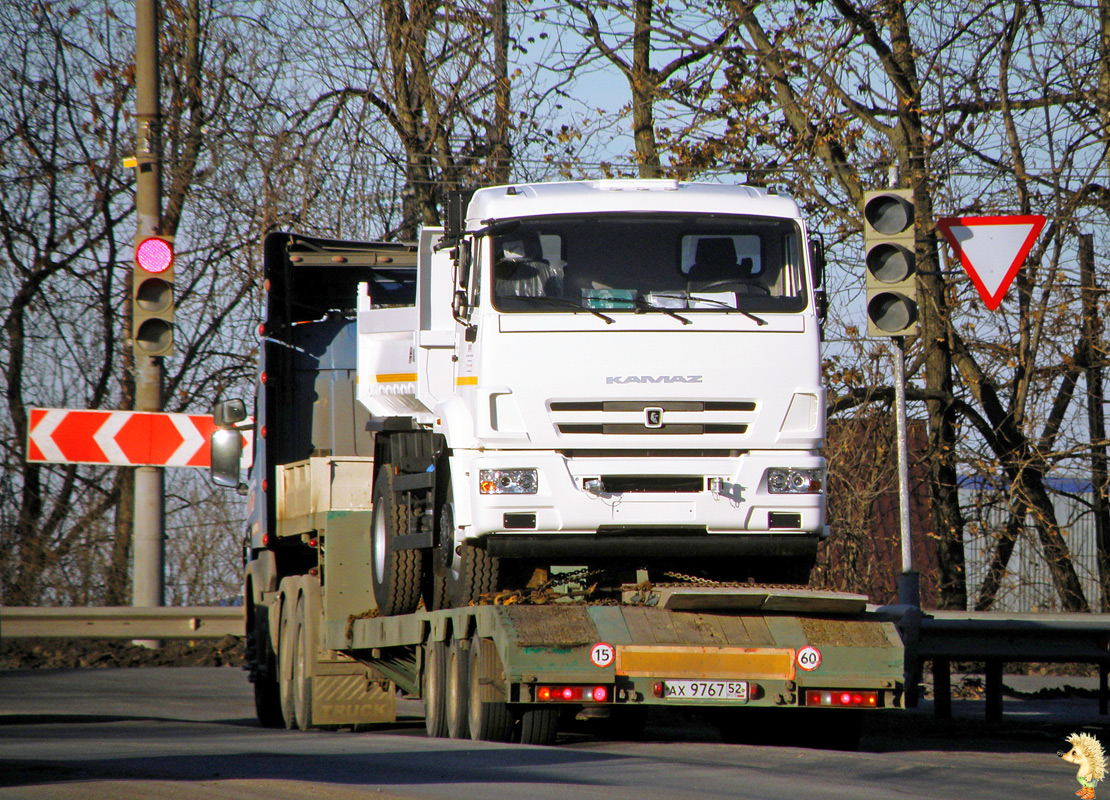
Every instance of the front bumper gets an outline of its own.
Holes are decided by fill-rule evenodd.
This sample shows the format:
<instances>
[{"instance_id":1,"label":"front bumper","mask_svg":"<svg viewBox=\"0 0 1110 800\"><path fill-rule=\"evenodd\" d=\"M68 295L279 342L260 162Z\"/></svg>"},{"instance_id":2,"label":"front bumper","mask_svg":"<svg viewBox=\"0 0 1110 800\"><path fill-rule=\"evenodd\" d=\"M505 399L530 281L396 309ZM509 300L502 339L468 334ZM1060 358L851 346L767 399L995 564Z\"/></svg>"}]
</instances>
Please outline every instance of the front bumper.
<instances>
[{"instance_id":1,"label":"front bumper","mask_svg":"<svg viewBox=\"0 0 1110 800\"><path fill-rule=\"evenodd\" d=\"M554 452L519 451L496 453L456 450L451 462L458 520L467 539L509 533L523 541L561 533L563 539L574 539L580 534L599 534L612 542L623 535L687 538L687 534L767 534L767 540L809 539L824 533L825 493L773 494L768 491L766 473L772 467L824 470L825 462L819 455L795 451L754 451L733 457L572 457ZM535 494L481 494L478 485L479 470L535 468L538 478ZM459 492L466 492L465 504L459 504ZM614 485L622 487L622 491L608 491Z\"/></svg>"}]
</instances>

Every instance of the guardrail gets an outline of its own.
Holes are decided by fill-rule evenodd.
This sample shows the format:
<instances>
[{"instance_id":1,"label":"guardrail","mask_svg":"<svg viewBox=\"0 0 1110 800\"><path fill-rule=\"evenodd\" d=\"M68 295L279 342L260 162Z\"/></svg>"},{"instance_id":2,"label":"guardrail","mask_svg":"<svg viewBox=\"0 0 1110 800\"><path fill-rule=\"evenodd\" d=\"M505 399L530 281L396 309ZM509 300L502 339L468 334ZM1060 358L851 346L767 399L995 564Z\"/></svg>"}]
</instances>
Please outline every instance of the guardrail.
<instances>
[{"instance_id":1,"label":"guardrail","mask_svg":"<svg viewBox=\"0 0 1110 800\"><path fill-rule=\"evenodd\" d=\"M1040 612L1017 614L1002 612L921 611L911 606L880 607L879 612L896 619L905 647L907 687L917 687L925 661L932 664L935 717L946 719L951 718L951 665L953 661L985 662L986 717L988 721L1001 721L1003 709L1003 666L1007 663L1091 663L1099 667L1099 713L1106 716L1110 702L1107 679L1110 672L1110 614ZM907 704L916 704L915 691L907 691Z\"/></svg>"},{"instance_id":2,"label":"guardrail","mask_svg":"<svg viewBox=\"0 0 1110 800\"><path fill-rule=\"evenodd\" d=\"M888 606L871 609L897 623L905 648L907 687L917 687L925 661L933 664L934 714L939 718L951 717L951 665L953 661L985 662L986 720L995 721L1002 719L1002 665L1015 662L1092 663L1099 667L1099 714L1107 715L1110 698L1110 614L968 612L934 611L924 612L911 606ZM243 607L22 607L4 606L0 608L0 639L32 637L142 639L213 639L229 635L242 636L246 627ZM907 690L907 704L916 705L916 691Z\"/></svg>"},{"instance_id":3,"label":"guardrail","mask_svg":"<svg viewBox=\"0 0 1110 800\"><path fill-rule=\"evenodd\" d=\"M211 606L138 608L134 607L28 607L0 606L0 639L36 637L134 639L146 640L163 639L217 639L229 635L242 636L245 629L243 607Z\"/></svg>"}]
</instances>

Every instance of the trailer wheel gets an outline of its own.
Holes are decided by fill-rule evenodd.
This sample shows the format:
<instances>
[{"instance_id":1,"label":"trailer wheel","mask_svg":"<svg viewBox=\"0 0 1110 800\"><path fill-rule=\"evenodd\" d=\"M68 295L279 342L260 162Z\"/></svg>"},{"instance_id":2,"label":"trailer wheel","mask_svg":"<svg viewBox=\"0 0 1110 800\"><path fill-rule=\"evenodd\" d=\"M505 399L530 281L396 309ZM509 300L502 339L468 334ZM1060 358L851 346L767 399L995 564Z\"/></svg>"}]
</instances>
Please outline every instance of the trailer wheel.
<instances>
[{"instance_id":1,"label":"trailer wheel","mask_svg":"<svg viewBox=\"0 0 1110 800\"><path fill-rule=\"evenodd\" d=\"M500 660L492 641L487 639L474 639L471 644L470 654L468 712L470 737L475 740L499 742L507 742L511 739L515 720L507 703L499 696L504 690L504 676L493 677L500 672ZM499 699L490 699L483 697L488 693L494 694Z\"/></svg>"},{"instance_id":2,"label":"trailer wheel","mask_svg":"<svg viewBox=\"0 0 1110 800\"><path fill-rule=\"evenodd\" d=\"M393 547L394 538L408 533L408 507L398 501L393 489L394 471L392 465L387 463L382 465L375 483L371 527L371 583L379 612L383 617L414 612L420 604L423 554L420 550L398 550Z\"/></svg>"},{"instance_id":3,"label":"trailer wheel","mask_svg":"<svg viewBox=\"0 0 1110 800\"><path fill-rule=\"evenodd\" d=\"M281 710L277 660L270 638L267 607L254 605L248 592L249 613L246 637L246 655L252 683L256 716L261 726L271 728L279 728L285 726Z\"/></svg>"},{"instance_id":4,"label":"trailer wheel","mask_svg":"<svg viewBox=\"0 0 1110 800\"><path fill-rule=\"evenodd\" d=\"M425 725L427 736L434 738L445 738L449 735L447 714L446 695L447 649L443 641L430 641L424 647L424 670L422 692L425 710Z\"/></svg>"},{"instance_id":5,"label":"trailer wheel","mask_svg":"<svg viewBox=\"0 0 1110 800\"><path fill-rule=\"evenodd\" d=\"M312 729L313 677L315 656L316 628L313 618L315 604L309 601L308 593L309 587L305 586L306 591L300 595L296 603L293 650L293 673L292 678L294 715L297 727L306 731Z\"/></svg>"},{"instance_id":6,"label":"trailer wheel","mask_svg":"<svg viewBox=\"0 0 1110 800\"><path fill-rule=\"evenodd\" d=\"M469 691L469 654L460 640L453 640L446 649L445 694L444 698L446 722L449 739L462 739L469 738L468 715L467 703Z\"/></svg>"},{"instance_id":7,"label":"trailer wheel","mask_svg":"<svg viewBox=\"0 0 1110 800\"><path fill-rule=\"evenodd\" d=\"M278 680L280 704L284 726L292 730L296 725L294 702L293 673L294 669L294 653L296 630L295 610L297 587L293 578L283 579L282 603L280 619L280 635L278 653Z\"/></svg>"},{"instance_id":8,"label":"trailer wheel","mask_svg":"<svg viewBox=\"0 0 1110 800\"><path fill-rule=\"evenodd\" d=\"M560 715L560 708L528 708L520 713L520 744L546 746L553 745L556 740Z\"/></svg>"}]
</instances>

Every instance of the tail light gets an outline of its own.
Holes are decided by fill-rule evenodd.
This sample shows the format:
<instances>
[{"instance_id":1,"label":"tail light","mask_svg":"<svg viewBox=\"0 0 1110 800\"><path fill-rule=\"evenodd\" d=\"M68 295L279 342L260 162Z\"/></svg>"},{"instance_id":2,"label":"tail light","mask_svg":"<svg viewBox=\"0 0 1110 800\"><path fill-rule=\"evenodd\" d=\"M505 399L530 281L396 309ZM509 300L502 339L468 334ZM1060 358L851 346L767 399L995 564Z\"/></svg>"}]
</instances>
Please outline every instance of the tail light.
<instances>
[{"instance_id":1,"label":"tail light","mask_svg":"<svg viewBox=\"0 0 1110 800\"><path fill-rule=\"evenodd\" d=\"M879 693L875 691L841 690L808 690L805 695L807 706L843 707L860 708L878 708Z\"/></svg>"},{"instance_id":2,"label":"tail light","mask_svg":"<svg viewBox=\"0 0 1110 800\"><path fill-rule=\"evenodd\" d=\"M535 695L537 702L607 702L611 696L611 692L608 686L575 686L571 685L561 686L542 685L537 687Z\"/></svg>"}]
</instances>

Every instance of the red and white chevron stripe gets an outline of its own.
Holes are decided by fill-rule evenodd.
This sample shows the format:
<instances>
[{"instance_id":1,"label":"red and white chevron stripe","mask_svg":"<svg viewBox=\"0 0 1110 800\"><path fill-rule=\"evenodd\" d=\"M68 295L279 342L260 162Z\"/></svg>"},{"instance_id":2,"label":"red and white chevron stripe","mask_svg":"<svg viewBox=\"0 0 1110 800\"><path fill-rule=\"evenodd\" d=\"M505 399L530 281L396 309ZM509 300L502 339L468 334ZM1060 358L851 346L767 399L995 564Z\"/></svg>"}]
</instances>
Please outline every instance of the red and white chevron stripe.
<instances>
[{"instance_id":1,"label":"red and white chevron stripe","mask_svg":"<svg viewBox=\"0 0 1110 800\"><path fill-rule=\"evenodd\" d=\"M108 464L126 466L163 466L208 468L210 464L209 437L215 429L212 416L170 413L30 408L26 459L31 462ZM251 431L245 431L245 453L249 459Z\"/></svg>"}]
</instances>

